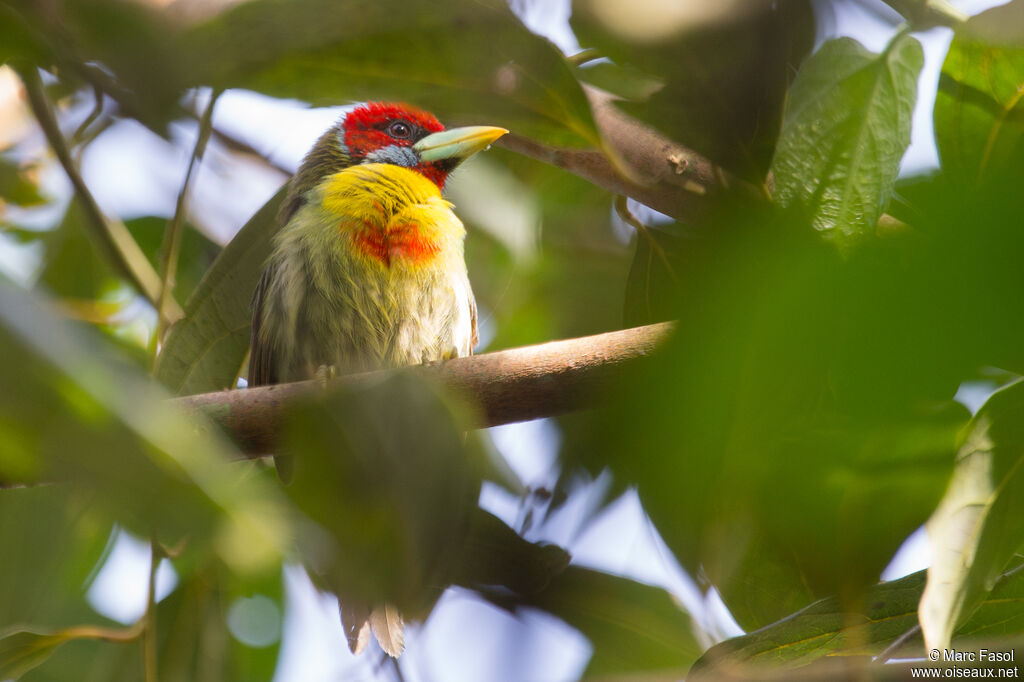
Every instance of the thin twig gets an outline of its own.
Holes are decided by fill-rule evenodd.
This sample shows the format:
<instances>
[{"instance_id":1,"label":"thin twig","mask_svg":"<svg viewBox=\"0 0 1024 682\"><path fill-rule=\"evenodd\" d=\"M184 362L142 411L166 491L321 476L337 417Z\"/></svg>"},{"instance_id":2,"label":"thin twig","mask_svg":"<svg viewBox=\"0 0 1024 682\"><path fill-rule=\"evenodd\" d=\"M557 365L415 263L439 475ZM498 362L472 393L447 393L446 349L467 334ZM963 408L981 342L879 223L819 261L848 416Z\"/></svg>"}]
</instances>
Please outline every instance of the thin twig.
<instances>
[{"instance_id":1,"label":"thin twig","mask_svg":"<svg viewBox=\"0 0 1024 682\"><path fill-rule=\"evenodd\" d=\"M17 69L25 87L30 107L50 145L70 180L87 219L84 223L107 260L117 273L129 280L139 292L155 305L159 300L161 284L160 278L124 224L108 217L104 214L82 178L75 164L69 148L50 106L38 70L33 65ZM172 300L167 307L168 318L177 319L183 316L183 312L178 304Z\"/></svg>"},{"instance_id":2,"label":"thin twig","mask_svg":"<svg viewBox=\"0 0 1024 682\"><path fill-rule=\"evenodd\" d=\"M70 143L72 147L80 144L85 133L89 127L103 113L104 97L103 92L98 85L93 85L94 106L90 113L78 127L72 135Z\"/></svg>"},{"instance_id":3,"label":"thin twig","mask_svg":"<svg viewBox=\"0 0 1024 682\"><path fill-rule=\"evenodd\" d=\"M653 252L657 254L673 281L678 284L678 278L663 248L655 239L646 225L641 221L629 210L627 197L623 195L616 195L614 202L614 206L619 217L626 223L635 229L641 237L646 239Z\"/></svg>"},{"instance_id":4,"label":"thin twig","mask_svg":"<svg viewBox=\"0 0 1024 682\"><path fill-rule=\"evenodd\" d=\"M183 182L177 198L175 212L165 231L162 250L163 256L161 263L161 292L157 306L158 317L156 338L161 339L169 321L166 314L168 303L171 299L175 283L186 213L188 192L193 174L204 153L212 127L212 115L216 102L222 91L216 90L211 93L210 99L199 123L197 137Z\"/></svg>"},{"instance_id":5,"label":"thin twig","mask_svg":"<svg viewBox=\"0 0 1024 682\"><path fill-rule=\"evenodd\" d=\"M54 636L64 639L91 639L115 643L127 643L138 639L144 630L144 624L141 620L127 628L121 629L114 629L101 626L89 625L74 626L58 631Z\"/></svg>"},{"instance_id":6,"label":"thin twig","mask_svg":"<svg viewBox=\"0 0 1024 682\"><path fill-rule=\"evenodd\" d=\"M162 556L159 544L154 537L151 541L151 563L148 582L146 611L143 617L144 625L143 635L145 682L158 682L157 649L156 583L157 572Z\"/></svg>"},{"instance_id":7,"label":"thin twig","mask_svg":"<svg viewBox=\"0 0 1024 682\"><path fill-rule=\"evenodd\" d=\"M587 48L578 53L566 57L566 61L573 66L578 66L600 58L602 56L596 48Z\"/></svg>"}]
</instances>

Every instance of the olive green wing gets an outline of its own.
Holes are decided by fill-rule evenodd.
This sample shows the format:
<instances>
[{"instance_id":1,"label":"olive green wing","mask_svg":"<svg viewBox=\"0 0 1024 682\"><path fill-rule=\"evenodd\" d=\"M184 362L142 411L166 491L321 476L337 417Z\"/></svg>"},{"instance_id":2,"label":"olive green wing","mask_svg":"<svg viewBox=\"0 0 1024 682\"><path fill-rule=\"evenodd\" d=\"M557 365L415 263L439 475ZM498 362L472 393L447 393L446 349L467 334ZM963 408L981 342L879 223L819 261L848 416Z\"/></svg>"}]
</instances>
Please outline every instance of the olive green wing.
<instances>
[{"instance_id":1,"label":"olive green wing","mask_svg":"<svg viewBox=\"0 0 1024 682\"><path fill-rule=\"evenodd\" d=\"M250 386L268 385L278 383L279 379L276 370L277 365L272 346L262 339L261 332L264 310L264 301L269 284L273 277L273 266L268 264L262 274L254 293L250 307L252 311L251 338L248 382Z\"/></svg>"}]
</instances>

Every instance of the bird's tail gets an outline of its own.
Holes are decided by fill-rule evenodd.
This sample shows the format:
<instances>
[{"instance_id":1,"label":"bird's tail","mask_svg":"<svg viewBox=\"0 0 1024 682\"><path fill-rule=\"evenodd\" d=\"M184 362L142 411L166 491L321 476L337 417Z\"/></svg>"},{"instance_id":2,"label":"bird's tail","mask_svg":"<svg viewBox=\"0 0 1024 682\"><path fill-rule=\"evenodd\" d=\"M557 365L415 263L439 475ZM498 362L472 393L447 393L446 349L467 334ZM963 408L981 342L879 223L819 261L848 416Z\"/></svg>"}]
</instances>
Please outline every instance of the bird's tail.
<instances>
[{"instance_id":1,"label":"bird's tail","mask_svg":"<svg viewBox=\"0 0 1024 682\"><path fill-rule=\"evenodd\" d=\"M395 606L386 604L372 608L347 599L340 604L341 620L350 650L355 654L359 654L367 647L371 630L383 651L396 659L404 650L404 621L401 614Z\"/></svg>"}]
</instances>

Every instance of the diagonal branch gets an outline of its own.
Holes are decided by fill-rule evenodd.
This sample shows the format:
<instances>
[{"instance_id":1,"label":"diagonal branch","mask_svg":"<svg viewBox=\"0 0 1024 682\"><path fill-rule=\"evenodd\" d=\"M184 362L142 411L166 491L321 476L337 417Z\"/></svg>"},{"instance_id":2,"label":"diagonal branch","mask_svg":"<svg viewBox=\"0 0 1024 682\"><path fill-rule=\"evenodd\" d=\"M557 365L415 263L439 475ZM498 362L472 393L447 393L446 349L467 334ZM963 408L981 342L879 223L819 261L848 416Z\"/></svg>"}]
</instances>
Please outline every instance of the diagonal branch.
<instances>
[{"instance_id":1,"label":"diagonal branch","mask_svg":"<svg viewBox=\"0 0 1024 682\"><path fill-rule=\"evenodd\" d=\"M669 336L674 323L660 323L647 326L456 359L441 364L345 376L334 380L356 386L377 381L384 372L414 372L440 383L479 406L481 417L478 426L485 427L555 415L593 406L599 402L600 388L609 384L624 366L644 358ZM270 453L288 405L321 390L324 385L318 381L307 381L232 391L222 391L173 399L175 403L190 409L200 410L232 436L243 451L252 455Z\"/></svg>"},{"instance_id":2,"label":"diagonal branch","mask_svg":"<svg viewBox=\"0 0 1024 682\"><path fill-rule=\"evenodd\" d=\"M103 213L81 176L75 164L70 151L48 102L38 70L33 66L18 69L18 73L25 87L30 107L43 132L69 179L87 218L85 224L106 260L116 272L130 281L136 289L154 305L158 304L161 288L160 278L124 224L109 218ZM166 309L169 319L176 320L183 316L183 312L178 304L171 299Z\"/></svg>"}]
</instances>

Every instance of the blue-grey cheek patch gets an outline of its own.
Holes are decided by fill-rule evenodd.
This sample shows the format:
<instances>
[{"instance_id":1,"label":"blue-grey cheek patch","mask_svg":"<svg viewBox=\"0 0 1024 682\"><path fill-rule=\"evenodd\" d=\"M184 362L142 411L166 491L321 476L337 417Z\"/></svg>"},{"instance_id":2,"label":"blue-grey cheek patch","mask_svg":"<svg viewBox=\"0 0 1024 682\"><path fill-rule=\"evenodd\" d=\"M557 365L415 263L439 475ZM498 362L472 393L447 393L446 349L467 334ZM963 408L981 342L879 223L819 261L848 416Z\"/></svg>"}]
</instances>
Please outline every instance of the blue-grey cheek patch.
<instances>
[{"instance_id":1,"label":"blue-grey cheek patch","mask_svg":"<svg viewBox=\"0 0 1024 682\"><path fill-rule=\"evenodd\" d=\"M337 133L336 138L341 152L347 156L351 155L345 141L345 133L344 128Z\"/></svg>"},{"instance_id":2,"label":"blue-grey cheek patch","mask_svg":"<svg viewBox=\"0 0 1024 682\"><path fill-rule=\"evenodd\" d=\"M374 151L366 155L365 160L367 162L387 163L407 167L415 167L419 162L417 155L410 147L395 145L391 145Z\"/></svg>"}]
</instances>

